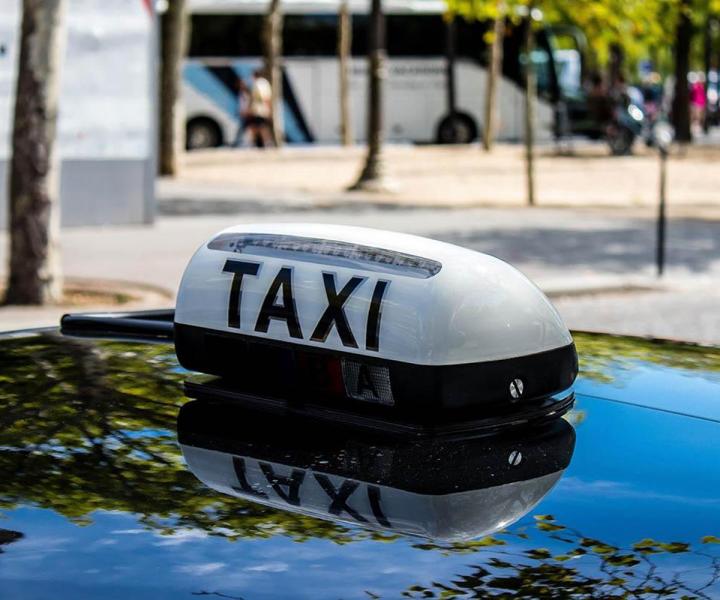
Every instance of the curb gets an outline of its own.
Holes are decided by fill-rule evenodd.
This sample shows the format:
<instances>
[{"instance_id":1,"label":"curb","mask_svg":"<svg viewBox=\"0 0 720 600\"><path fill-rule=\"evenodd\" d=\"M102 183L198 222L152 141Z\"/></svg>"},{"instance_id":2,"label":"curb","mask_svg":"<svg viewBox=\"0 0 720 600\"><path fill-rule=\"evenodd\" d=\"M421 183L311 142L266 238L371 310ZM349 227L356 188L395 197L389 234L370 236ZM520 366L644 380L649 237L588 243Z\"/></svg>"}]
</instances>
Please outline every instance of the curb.
<instances>
[{"instance_id":1,"label":"curb","mask_svg":"<svg viewBox=\"0 0 720 600\"><path fill-rule=\"evenodd\" d=\"M516 200L500 201L481 200L469 202L415 201L402 199L392 194L375 195L371 193L358 191L325 196L320 195L313 198L290 192L274 192L231 195L224 192L216 194L206 192L201 195L174 195L158 193L156 208L159 217L242 215L247 214L270 214L286 212L310 212L355 211L372 209L393 211L436 210L458 211L479 209L512 210L525 209L534 211L543 210L563 210L603 214L610 213L632 218L654 220L657 209L653 206L636 206L609 204L577 205L547 200L532 207ZM680 205L670 206L669 219L688 219L710 221L720 221L720 206L703 204L693 205Z\"/></svg>"},{"instance_id":2,"label":"curb","mask_svg":"<svg viewBox=\"0 0 720 600\"><path fill-rule=\"evenodd\" d=\"M129 301L120 303L109 303L105 302L76 304L64 304L45 306L0 306L0 332L15 331L27 328L48 327L58 326L62 315L71 312L91 312L128 311L163 308L174 305L174 294L163 288L149 284L115 280L87 278L67 277L65 281L65 289L89 293L116 294L130 297Z\"/></svg>"}]
</instances>

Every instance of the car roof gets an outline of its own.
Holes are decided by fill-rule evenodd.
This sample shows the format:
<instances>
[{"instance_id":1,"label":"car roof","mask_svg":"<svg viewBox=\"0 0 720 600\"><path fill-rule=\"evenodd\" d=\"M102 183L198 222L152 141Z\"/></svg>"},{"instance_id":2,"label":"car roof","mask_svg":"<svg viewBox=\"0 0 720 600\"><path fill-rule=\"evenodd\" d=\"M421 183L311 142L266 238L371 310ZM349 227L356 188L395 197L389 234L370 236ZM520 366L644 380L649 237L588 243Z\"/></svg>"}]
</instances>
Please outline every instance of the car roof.
<instances>
[{"instance_id":1,"label":"car roof","mask_svg":"<svg viewBox=\"0 0 720 600\"><path fill-rule=\"evenodd\" d=\"M48 329L0 336L0 513L0 585L9 598L174 598L192 595L231 598L279 598L456 597L471 593L481 597L614 597L660 594L703 598L720 596L720 443L720 349L597 334L574 334L581 363L574 410L552 426L474 440L402 441L275 416L250 414L241 407L187 400L183 389L188 380L202 383L205 378L181 369L170 343L71 337Z\"/></svg>"}]
</instances>

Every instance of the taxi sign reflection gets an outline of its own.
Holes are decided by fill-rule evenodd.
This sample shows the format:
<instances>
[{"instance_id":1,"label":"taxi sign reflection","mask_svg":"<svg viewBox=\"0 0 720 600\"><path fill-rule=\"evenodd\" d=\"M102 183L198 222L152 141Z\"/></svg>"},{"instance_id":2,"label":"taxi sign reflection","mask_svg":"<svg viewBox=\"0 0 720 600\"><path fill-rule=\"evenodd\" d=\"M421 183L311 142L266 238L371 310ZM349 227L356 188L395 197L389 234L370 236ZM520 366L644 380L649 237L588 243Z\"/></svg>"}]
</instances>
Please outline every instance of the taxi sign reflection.
<instances>
[{"instance_id":1,"label":"taxi sign reflection","mask_svg":"<svg viewBox=\"0 0 720 600\"><path fill-rule=\"evenodd\" d=\"M523 517L551 490L570 462L575 442L574 428L563 419L509 434L463 439L419 438L392 438L311 421L252 411L236 404L193 400L181 408L178 420L179 441L187 466L201 482L219 492L283 510L384 531L417 535L440 540L462 540L486 535L505 527Z\"/></svg>"}]
</instances>

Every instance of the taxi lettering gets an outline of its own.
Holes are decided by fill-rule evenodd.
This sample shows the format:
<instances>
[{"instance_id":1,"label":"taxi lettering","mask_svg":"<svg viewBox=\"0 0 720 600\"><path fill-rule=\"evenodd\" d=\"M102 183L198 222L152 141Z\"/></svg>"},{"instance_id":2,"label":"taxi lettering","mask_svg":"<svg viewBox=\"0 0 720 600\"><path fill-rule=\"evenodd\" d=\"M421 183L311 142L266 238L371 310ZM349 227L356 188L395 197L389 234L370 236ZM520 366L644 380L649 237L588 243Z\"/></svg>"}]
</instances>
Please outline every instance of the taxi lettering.
<instances>
[{"instance_id":1,"label":"taxi lettering","mask_svg":"<svg viewBox=\"0 0 720 600\"><path fill-rule=\"evenodd\" d=\"M381 492L379 487L360 483L346 478L336 487L327 475L316 473L311 473L314 479L326 495L329 501L327 513L337 516L346 514L359 523L368 523L368 519L348 504L350 498L360 487L365 487L370 508L377 523L388 528L393 527L383 512L381 501ZM306 480L306 470L296 468L292 469L289 476L277 474L272 465L262 461L257 461L258 466L268 484L281 500L295 507L302 507L302 487ZM252 486L247 477L245 458L233 456L232 461L234 470L238 485L232 487L235 491L258 498L267 499L269 495L258 486Z\"/></svg>"},{"instance_id":2,"label":"taxi lettering","mask_svg":"<svg viewBox=\"0 0 720 600\"><path fill-rule=\"evenodd\" d=\"M343 345L352 348L359 348L358 343L345 314L344 307L351 295L366 281L365 277L353 276L338 290L338 284L335 273L323 272L322 277L327 302L327 306L313 330L309 339L316 342L324 343L334 327ZM292 268L285 266L280 269L267 290L254 326L255 332L268 333L271 320L284 321L291 338L304 339L298 316L298 312L292 285ZM242 298L242 287L245 276L257 276L261 263L227 259L222 272L232 273L227 316L228 328L241 329L240 314ZM378 280L375 285L368 308L367 322L365 334L365 349L378 352L382 302L390 281Z\"/></svg>"}]
</instances>

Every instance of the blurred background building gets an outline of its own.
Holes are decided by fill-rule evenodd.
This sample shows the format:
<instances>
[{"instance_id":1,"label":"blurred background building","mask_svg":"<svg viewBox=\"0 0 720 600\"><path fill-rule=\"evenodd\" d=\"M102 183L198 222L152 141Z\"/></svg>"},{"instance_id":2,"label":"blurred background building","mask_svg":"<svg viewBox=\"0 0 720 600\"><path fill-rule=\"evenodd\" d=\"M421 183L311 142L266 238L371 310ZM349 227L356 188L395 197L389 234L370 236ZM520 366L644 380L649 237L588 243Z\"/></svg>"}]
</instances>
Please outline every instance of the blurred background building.
<instances>
[{"instance_id":1,"label":"blurred background building","mask_svg":"<svg viewBox=\"0 0 720 600\"><path fill-rule=\"evenodd\" d=\"M144 0L74 0L68 5L65 59L62 67L58 135L58 150L61 162L61 221L63 225L142 223L152 222L154 215L155 86L156 41L155 15L149 3ZM0 228L7 228L6 204L11 139L22 5L21 0L0 0L0 207Z\"/></svg>"}]
</instances>

